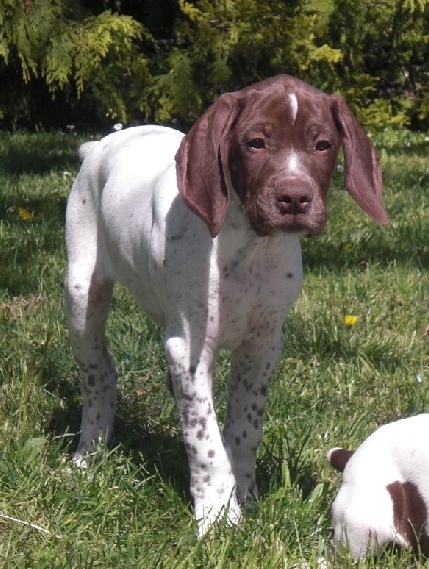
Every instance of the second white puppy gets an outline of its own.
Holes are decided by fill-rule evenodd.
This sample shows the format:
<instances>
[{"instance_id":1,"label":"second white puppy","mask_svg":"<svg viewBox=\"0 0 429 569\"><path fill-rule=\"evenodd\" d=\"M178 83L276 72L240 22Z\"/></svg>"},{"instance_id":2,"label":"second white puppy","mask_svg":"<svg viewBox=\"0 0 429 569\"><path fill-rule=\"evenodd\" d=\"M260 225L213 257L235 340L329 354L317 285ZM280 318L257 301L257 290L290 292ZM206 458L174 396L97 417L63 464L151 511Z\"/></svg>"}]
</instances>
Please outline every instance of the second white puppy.
<instances>
[{"instance_id":1,"label":"second white puppy","mask_svg":"<svg viewBox=\"0 0 429 569\"><path fill-rule=\"evenodd\" d=\"M429 501L429 414L422 414L387 424L377 429L355 452L340 448L334 448L329 451L327 457L332 466L343 473L343 482L332 507L335 550L340 552L348 549L354 559L377 553L384 546L391 542L429 557L429 528L428 523Z\"/></svg>"}]
</instances>

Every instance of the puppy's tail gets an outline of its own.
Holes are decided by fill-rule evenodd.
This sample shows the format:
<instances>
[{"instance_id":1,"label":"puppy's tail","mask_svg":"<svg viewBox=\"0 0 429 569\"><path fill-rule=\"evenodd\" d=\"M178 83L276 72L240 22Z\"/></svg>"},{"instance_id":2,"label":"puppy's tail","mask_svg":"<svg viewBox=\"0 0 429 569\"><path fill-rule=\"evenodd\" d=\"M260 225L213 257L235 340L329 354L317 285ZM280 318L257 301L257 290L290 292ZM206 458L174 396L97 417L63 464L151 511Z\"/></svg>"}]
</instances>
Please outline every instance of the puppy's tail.
<instances>
[{"instance_id":1,"label":"puppy's tail","mask_svg":"<svg viewBox=\"0 0 429 569\"><path fill-rule=\"evenodd\" d=\"M90 141L86 142L81 145L80 146L78 150L78 154L80 162L82 163L86 157L90 152L98 143L98 141Z\"/></svg>"}]
</instances>

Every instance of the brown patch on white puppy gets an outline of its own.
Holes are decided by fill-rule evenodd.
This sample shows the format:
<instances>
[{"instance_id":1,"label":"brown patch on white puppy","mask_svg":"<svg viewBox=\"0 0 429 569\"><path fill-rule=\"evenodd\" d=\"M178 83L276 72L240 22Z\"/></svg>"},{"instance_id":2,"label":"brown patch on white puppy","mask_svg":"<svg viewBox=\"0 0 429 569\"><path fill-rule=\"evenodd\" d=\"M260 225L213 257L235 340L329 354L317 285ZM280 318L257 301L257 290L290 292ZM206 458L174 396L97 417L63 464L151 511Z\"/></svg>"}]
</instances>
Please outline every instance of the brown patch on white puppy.
<instances>
[{"instance_id":1,"label":"brown patch on white puppy","mask_svg":"<svg viewBox=\"0 0 429 569\"><path fill-rule=\"evenodd\" d=\"M429 556L429 532L428 521L429 499L429 446L428 442L429 424L429 414L423 414L386 424L378 429L360 445L355 452L340 448L330 449L327 457L332 466L343 473L343 481L332 507L332 522L334 530L334 544L337 552L348 550L354 559L377 553L385 546L391 543L410 549L414 552Z\"/></svg>"}]
</instances>

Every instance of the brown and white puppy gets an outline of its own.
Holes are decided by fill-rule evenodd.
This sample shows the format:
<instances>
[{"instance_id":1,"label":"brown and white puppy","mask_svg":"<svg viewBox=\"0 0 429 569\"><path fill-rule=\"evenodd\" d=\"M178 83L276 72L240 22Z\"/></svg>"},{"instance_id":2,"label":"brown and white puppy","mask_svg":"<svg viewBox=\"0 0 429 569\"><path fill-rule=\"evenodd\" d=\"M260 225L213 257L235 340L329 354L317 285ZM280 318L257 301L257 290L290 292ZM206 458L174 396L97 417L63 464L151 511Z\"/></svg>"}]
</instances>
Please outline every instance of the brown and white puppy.
<instances>
[{"instance_id":1,"label":"brown and white puppy","mask_svg":"<svg viewBox=\"0 0 429 569\"><path fill-rule=\"evenodd\" d=\"M164 345L170 381L176 401L191 474L191 489L200 536L224 513L232 524L241 518L241 504L251 505L258 493L255 476L256 454L262 437L263 415L270 382L276 371L283 347L283 324L300 291L302 279L300 236L320 234L325 227L327 194L340 146L345 154L345 188L364 211L381 224L389 221L382 204L381 174L375 149L342 97L324 93L293 77L282 74L233 93L224 94L207 110L186 135L166 127L144 126L123 130L80 148L83 163L68 200L66 234L68 262L64 304L71 344L81 372L83 407L80 442L74 460L84 464L99 438L107 442L112 432L115 410L116 371L107 351L105 325L115 281L120 281L130 290L141 309L165 329ZM217 419L213 391L213 369L216 352L222 347L232 352L226 417L222 431Z\"/></svg>"},{"instance_id":2,"label":"brown and white puppy","mask_svg":"<svg viewBox=\"0 0 429 569\"><path fill-rule=\"evenodd\" d=\"M329 451L327 457L332 466L343 473L343 481L332 507L332 518L335 548L338 553L348 549L354 559L379 552L385 545L392 543L429 556L429 528L428 523L429 501L429 414L422 414L387 424L379 428L361 444L355 452L340 448L334 448Z\"/></svg>"}]
</instances>

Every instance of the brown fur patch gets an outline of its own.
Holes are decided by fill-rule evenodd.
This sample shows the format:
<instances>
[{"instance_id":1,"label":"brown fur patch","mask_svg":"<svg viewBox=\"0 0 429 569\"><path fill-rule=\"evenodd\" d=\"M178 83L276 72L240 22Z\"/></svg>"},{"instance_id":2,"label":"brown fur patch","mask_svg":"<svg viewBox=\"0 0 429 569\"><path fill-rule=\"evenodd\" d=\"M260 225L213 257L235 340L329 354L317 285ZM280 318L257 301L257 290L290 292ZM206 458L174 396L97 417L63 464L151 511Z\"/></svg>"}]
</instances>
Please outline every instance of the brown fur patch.
<instances>
[{"instance_id":1,"label":"brown fur patch","mask_svg":"<svg viewBox=\"0 0 429 569\"><path fill-rule=\"evenodd\" d=\"M349 460L354 453L354 451L349 450L341 448L336 448L329 452L328 459L332 467L341 472L343 472L346 465Z\"/></svg>"},{"instance_id":2,"label":"brown fur patch","mask_svg":"<svg viewBox=\"0 0 429 569\"><path fill-rule=\"evenodd\" d=\"M418 490L417 486L410 482L401 483L397 481L388 485L387 489L392 498L393 504L394 523L397 531L408 542L415 553L421 552L425 557L429 557L429 537L425 529L428 514L426 505Z\"/></svg>"}]
</instances>

